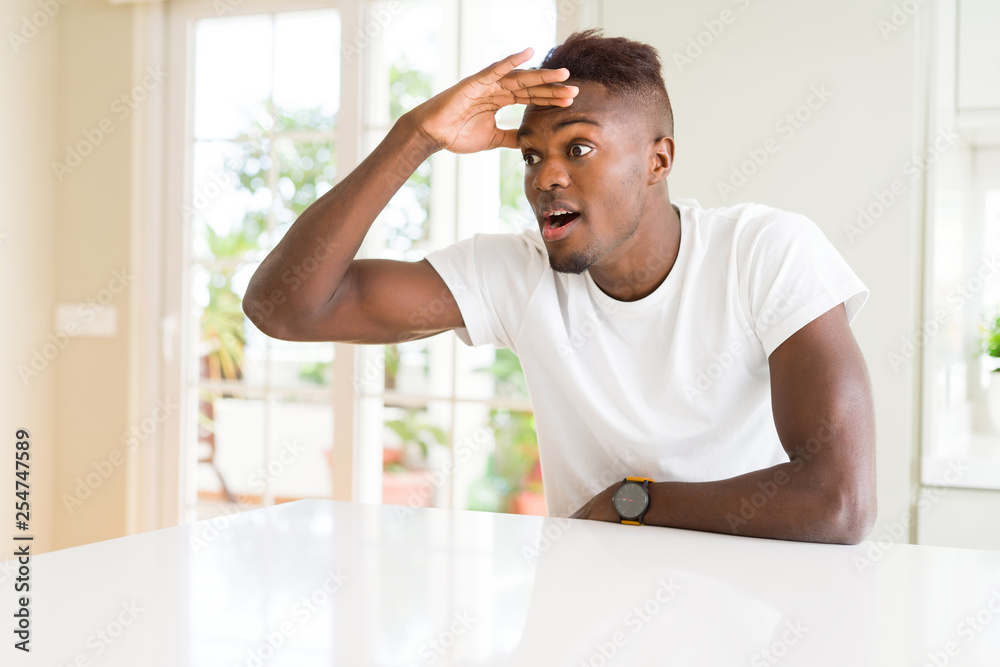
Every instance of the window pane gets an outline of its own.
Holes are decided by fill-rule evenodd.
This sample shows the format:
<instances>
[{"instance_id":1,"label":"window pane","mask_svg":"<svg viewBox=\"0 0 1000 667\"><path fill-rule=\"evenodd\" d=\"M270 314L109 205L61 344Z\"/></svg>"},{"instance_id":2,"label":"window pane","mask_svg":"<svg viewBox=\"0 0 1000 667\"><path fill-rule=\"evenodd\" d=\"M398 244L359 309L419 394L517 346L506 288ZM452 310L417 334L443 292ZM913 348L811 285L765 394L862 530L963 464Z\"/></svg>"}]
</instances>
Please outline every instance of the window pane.
<instances>
[{"instance_id":1,"label":"window pane","mask_svg":"<svg viewBox=\"0 0 1000 667\"><path fill-rule=\"evenodd\" d=\"M333 413L331 396L327 394L313 397L289 396L272 400L269 407L270 424L268 461L261 473L261 481L267 484L275 502L285 502L296 499L317 497L328 498L332 495L331 453L333 440Z\"/></svg>"},{"instance_id":2,"label":"window pane","mask_svg":"<svg viewBox=\"0 0 1000 667\"><path fill-rule=\"evenodd\" d=\"M260 465L264 452L264 402L259 399L248 399L216 392L200 391L198 404L197 449L198 466L197 471L198 498L203 501L213 500L219 502L236 503L241 510L261 503L260 490L255 487L251 476ZM214 515L207 506L199 509L199 516Z\"/></svg>"},{"instance_id":3,"label":"window pane","mask_svg":"<svg viewBox=\"0 0 1000 667\"><path fill-rule=\"evenodd\" d=\"M295 387L305 389L327 388L331 386L334 351L333 343L308 342L304 343L270 339L268 352L270 376L268 381L271 386L283 388Z\"/></svg>"},{"instance_id":4,"label":"window pane","mask_svg":"<svg viewBox=\"0 0 1000 667\"><path fill-rule=\"evenodd\" d=\"M295 142L286 138L276 139L276 148L278 164L278 191L287 215L279 215L279 224L291 224L320 196L331 188L336 176L334 149L332 141Z\"/></svg>"},{"instance_id":5,"label":"window pane","mask_svg":"<svg viewBox=\"0 0 1000 667\"><path fill-rule=\"evenodd\" d=\"M440 89L434 85L434 74L439 71L444 61L444 50L449 44L442 38L443 26L443 11L439 2L432 0L410 0L406 2L369 2L366 24L367 33L374 36L363 45L347 45L365 53L369 102L368 117L370 125L388 127L404 113L423 102Z\"/></svg>"},{"instance_id":6,"label":"window pane","mask_svg":"<svg viewBox=\"0 0 1000 667\"><path fill-rule=\"evenodd\" d=\"M255 372L247 363L248 333L251 328L256 330L243 313L242 300L246 285L256 266L252 264L237 264L230 268L212 269L200 266L192 267L193 310L197 331L196 361L198 370L195 376L209 381L260 382L263 378L254 378Z\"/></svg>"},{"instance_id":7,"label":"window pane","mask_svg":"<svg viewBox=\"0 0 1000 667\"><path fill-rule=\"evenodd\" d=\"M384 411L382 502L388 504L433 507L449 507L451 486L449 476L443 472L446 462L451 461L448 432L450 427L451 405L445 401L431 402L425 407L385 406Z\"/></svg>"},{"instance_id":8,"label":"window pane","mask_svg":"<svg viewBox=\"0 0 1000 667\"><path fill-rule=\"evenodd\" d=\"M316 115L303 124L308 128L332 127L340 102L340 15L336 10L278 13L275 22L274 105L284 113L311 111Z\"/></svg>"},{"instance_id":9,"label":"window pane","mask_svg":"<svg viewBox=\"0 0 1000 667\"><path fill-rule=\"evenodd\" d=\"M454 507L471 510L544 515L545 509L533 415L529 412L515 411L504 408L488 408L471 404L463 404L458 407L456 429L461 434L456 440L456 494Z\"/></svg>"},{"instance_id":10,"label":"window pane","mask_svg":"<svg viewBox=\"0 0 1000 667\"><path fill-rule=\"evenodd\" d=\"M263 112L264 102L270 98L273 74L272 51L272 17L267 15L241 17L233 16L216 19L205 19L197 23L195 33L194 133L196 138L232 138L248 132Z\"/></svg>"},{"instance_id":11,"label":"window pane","mask_svg":"<svg viewBox=\"0 0 1000 667\"><path fill-rule=\"evenodd\" d=\"M271 245L268 229L272 195L268 182L268 171L271 166L267 139L252 143L214 142L196 142L194 147L192 200L185 210L185 217L192 225L193 257L196 261L262 259Z\"/></svg>"}]
</instances>

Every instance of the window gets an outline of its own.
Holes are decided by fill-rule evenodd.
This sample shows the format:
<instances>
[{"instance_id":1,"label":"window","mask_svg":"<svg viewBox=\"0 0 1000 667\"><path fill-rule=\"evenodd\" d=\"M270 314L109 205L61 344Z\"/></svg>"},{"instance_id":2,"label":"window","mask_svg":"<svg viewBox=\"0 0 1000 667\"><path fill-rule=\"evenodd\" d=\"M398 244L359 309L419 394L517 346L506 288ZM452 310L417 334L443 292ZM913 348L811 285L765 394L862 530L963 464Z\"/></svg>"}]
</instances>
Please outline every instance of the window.
<instances>
[{"instance_id":1,"label":"window","mask_svg":"<svg viewBox=\"0 0 1000 667\"><path fill-rule=\"evenodd\" d=\"M364 467L360 500L393 504L545 514L533 417L518 359L509 349L467 348L452 333L423 340L362 348L358 373L360 446L365 452L383 451L382 459ZM404 3L377 2L369 5L369 23L398 7L398 14L370 45L365 72L365 151L370 153L401 115L460 79L529 44L535 49L534 59L522 67L536 66L555 41L555 25L545 20L547 9L554 17L554 4L531 2L507 4L463 2L461 20L467 26L490 25L490 30L468 29L462 34L478 36L459 45L456 17L449 15L447 3L428 0ZM502 149L471 155L435 154L418 169L378 218L366 242L367 256L416 261L428 252L479 232L520 231L534 222L523 193L523 168L518 151ZM502 126L517 127L523 107L506 107L497 117Z\"/></svg>"},{"instance_id":2,"label":"window","mask_svg":"<svg viewBox=\"0 0 1000 667\"><path fill-rule=\"evenodd\" d=\"M248 0L219 16L218 4L195 2L173 4L175 71L190 71L192 79L181 87L185 109L171 130L172 144L180 147L171 171L182 212L167 241L168 311L176 307L182 340L179 363L165 365L167 384L183 398L184 412L179 429L181 502L188 520L306 497L348 497L360 501L544 514L533 417L519 362L509 349L467 348L451 333L391 346L352 346L329 343L290 343L265 337L242 313L241 300L252 273L301 212L374 148L399 116L463 77L529 44L535 49L534 67L555 42L555 3L526 0L503 4L472 1L417 0L350 2ZM523 196L523 166L517 151L502 149L468 156L437 153L421 166L378 218L361 249L361 256L413 260L476 232L519 231L534 222ZM517 127L523 106L505 108L498 118L504 127Z\"/></svg>"}]
</instances>

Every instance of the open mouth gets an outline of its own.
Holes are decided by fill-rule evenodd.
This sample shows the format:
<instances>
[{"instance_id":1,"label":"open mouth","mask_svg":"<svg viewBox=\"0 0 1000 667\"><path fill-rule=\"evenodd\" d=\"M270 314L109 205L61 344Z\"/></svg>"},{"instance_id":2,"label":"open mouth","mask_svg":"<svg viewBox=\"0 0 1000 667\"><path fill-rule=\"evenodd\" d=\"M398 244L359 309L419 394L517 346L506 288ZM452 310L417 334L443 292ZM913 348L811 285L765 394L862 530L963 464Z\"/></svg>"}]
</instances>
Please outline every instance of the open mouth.
<instances>
[{"instance_id":1,"label":"open mouth","mask_svg":"<svg viewBox=\"0 0 1000 667\"><path fill-rule=\"evenodd\" d=\"M580 213L578 212L567 212L565 213L557 213L547 216L546 221L548 226L552 228L558 228L568 224L579 217Z\"/></svg>"}]
</instances>

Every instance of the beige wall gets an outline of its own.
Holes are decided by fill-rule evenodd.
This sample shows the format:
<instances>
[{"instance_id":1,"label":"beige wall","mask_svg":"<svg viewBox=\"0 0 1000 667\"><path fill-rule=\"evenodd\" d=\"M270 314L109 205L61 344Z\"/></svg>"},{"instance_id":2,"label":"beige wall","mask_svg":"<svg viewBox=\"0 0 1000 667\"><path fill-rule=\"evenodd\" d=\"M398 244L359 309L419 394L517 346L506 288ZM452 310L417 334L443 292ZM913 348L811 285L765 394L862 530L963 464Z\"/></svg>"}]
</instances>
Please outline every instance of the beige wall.
<instances>
[{"instance_id":1,"label":"beige wall","mask_svg":"<svg viewBox=\"0 0 1000 667\"><path fill-rule=\"evenodd\" d=\"M912 461L917 439L919 367L912 364L892 370L886 355L898 348L900 337L915 331L919 314L921 256L921 184L908 182L906 192L861 236L851 242L843 226L855 221L857 209L874 201L874 192L903 177L903 163L917 152L921 139L922 76L917 72L916 20L910 17L884 39L876 23L890 17L895 0L845 0L832 4L790 0L719 0L708 3L642 0L605 0L603 16L606 32L646 41L657 47L664 61L664 74L675 115L676 165L668 181L672 198L696 197L704 207L723 205L716 183L730 179L732 170L773 136L780 146L727 202L754 201L805 214L815 221L871 290L871 296L852 326L867 361L875 390L879 488L879 522L872 535L877 537L909 509L913 479ZM779 120L807 101L813 88L824 86L833 95L816 109L791 136L775 127ZM679 68L673 59L705 30L703 52Z\"/></svg>"},{"instance_id":2,"label":"beige wall","mask_svg":"<svg viewBox=\"0 0 1000 667\"><path fill-rule=\"evenodd\" d=\"M4 312L17 314L18 328L5 322L2 333L6 358L15 362L7 365L0 388L4 409L2 439L7 443L14 421L32 428L37 453L33 475L36 531L46 536L38 551L68 547L125 534L125 466L119 467L71 514L60 499L114 450L121 448L120 436L127 429L128 291L119 291L112 272L128 266L131 129L112 103L131 89L131 7L112 7L104 0L69 0L16 55L5 38L0 53L0 79L4 99L0 129L3 147L13 149L0 164L0 186L7 211L0 230L9 235L0 245L4 283L12 288L4 293ZM42 350L56 326L53 317L54 304L81 302L102 297L101 290L111 288L118 311L118 334L109 338L71 337L45 367L24 386L16 371L19 364L29 365L33 351ZM19 1L0 4L3 32L20 31L23 17L39 13L38 2ZM60 180L51 167L53 161L67 163L66 147L84 141L96 144L91 153ZM95 138L103 118L115 126L98 143Z\"/></svg>"},{"instance_id":3,"label":"beige wall","mask_svg":"<svg viewBox=\"0 0 1000 667\"><path fill-rule=\"evenodd\" d=\"M19 428L29 428L32 442L30 475L31 533L36 537L35 552L52 549L53 523L51 497L56 445L52 405L53 372L44 372L23 381L16 366L29 363L32 351L41 349L50 331L53 282L54 183L49 170L49 159L54 147L52 129L55 125L57 29L50 20L23 44L12 45L9 34L21 35L23 17L38 9L30 0L9 0L0 4L0 117L0 145L4 153L0 163L0 202L4 203L0 226L0 304L3 315L0 340L5 362L0 380L0 446L2 453L0 485L0 521L6 527L13 524L13 461L14 433Z\"/></svg>"},{"instance_id":4,"label":"beige wall","mask_svg":"<svg viewBox=\"0 0 1000 667\"><path fill-rule=\"evenodd\" d=\"M113 272L129 265L130 132L127 118L123 119L113 101L131 90L131 8L113 7L103 0L73 0L60 15L58 64L59 110L55 131L57 139L54 159L65 160L65 147L86 140L85 131L93 132L105 120L115 125L85 159L56 187L55 247L55 301L74 303L99 298L101 290L115 288ZM60 355L55 372L54 411L56 422L58 464L55 468L54 528L56 549L124 535L126 474L122 465L70 515L59 498L74 491L76 480L94 472L92 464L106 459L112 450L121 449L120 435L127 430L128 295L126 290L116 295L113 304L118 308L118 333L112 338L78 338Z\"/></svg>"}]
</instances>

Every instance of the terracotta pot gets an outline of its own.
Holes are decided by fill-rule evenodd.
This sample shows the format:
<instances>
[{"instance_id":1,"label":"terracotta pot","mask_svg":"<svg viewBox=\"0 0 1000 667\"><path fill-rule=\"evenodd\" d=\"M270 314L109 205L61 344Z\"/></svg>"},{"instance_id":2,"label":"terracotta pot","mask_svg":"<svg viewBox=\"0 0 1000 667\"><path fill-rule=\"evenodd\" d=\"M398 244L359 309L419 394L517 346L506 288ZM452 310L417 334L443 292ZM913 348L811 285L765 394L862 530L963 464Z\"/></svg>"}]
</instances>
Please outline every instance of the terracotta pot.
<instances>
[{"instance_id":1,"label":"terracotta pot","mask_svg":"<svg viewBox=\"0 0 1000 667\"><path fill-rule=\"evenodd\" d=\"M512 509L513 513L525 515L547 516L544 495L527 491L520 491L514 497L512 503Z\"/></svg>"},{"instance_id":2,"label":"terracotta pot","mask_svg":"<svg viewBox=\"0 0 1000 667\"><path fill-rule=\"evenodd\" d=\"M436 490L426 471L415 471L409 470L400 472L383 472L382 499L383 504L400 505L406 505L416 507L432 507Z\"/></svg>"}]
</instances>

